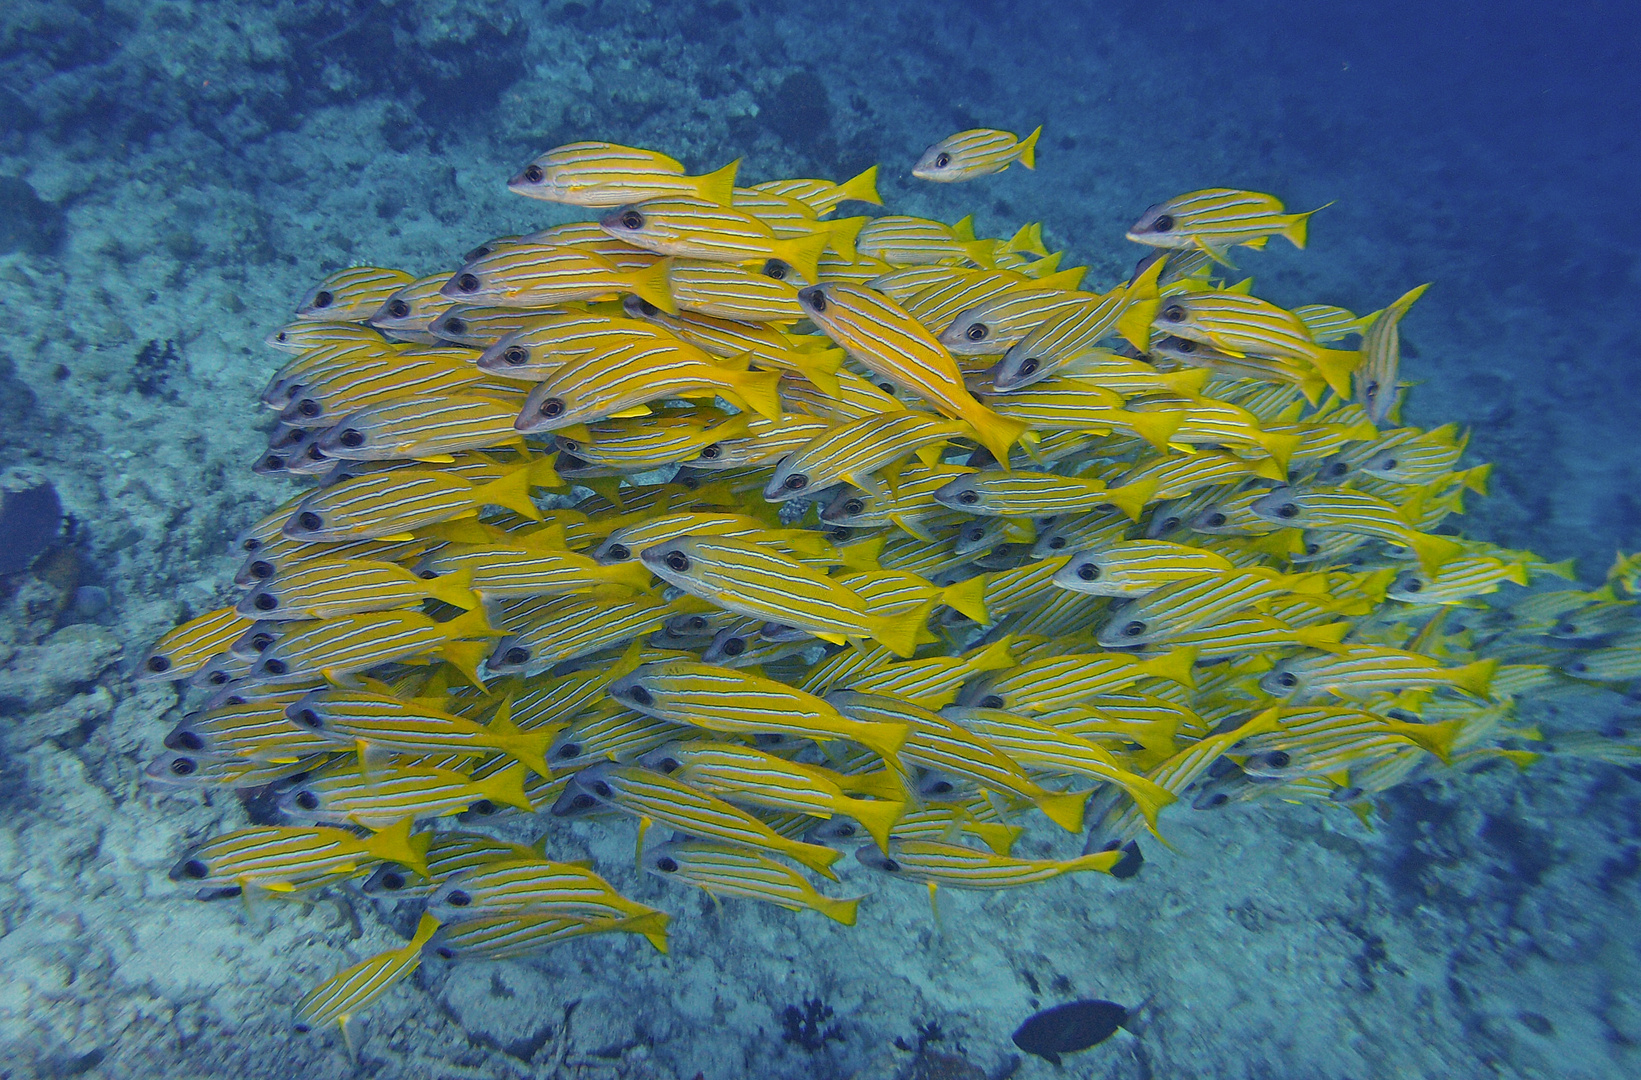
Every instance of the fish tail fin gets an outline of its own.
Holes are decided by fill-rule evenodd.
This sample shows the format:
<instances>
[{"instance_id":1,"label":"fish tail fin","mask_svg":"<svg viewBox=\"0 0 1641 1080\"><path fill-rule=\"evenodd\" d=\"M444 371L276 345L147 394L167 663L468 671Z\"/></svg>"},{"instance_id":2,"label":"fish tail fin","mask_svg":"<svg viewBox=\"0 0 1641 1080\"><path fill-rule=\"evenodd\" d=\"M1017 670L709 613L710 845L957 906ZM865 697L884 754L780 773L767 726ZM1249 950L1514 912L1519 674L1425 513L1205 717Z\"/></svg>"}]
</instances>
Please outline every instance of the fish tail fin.
<instances>
[{"instance_id":1,"label":"fish tail fin","mask_svg":"<svg viewBox=\"0 0 1641 1080\"><path fill-rule=\"evenodd\" d=\"M832 778L846 794L851 796L870 795L890 803L905 804L907 793L903 782L893 769L883 768L861 773L836 775Z\"/></svg>"},{"instance_id":2,"label":"fish tail fin","mask_svg":"<svg viewBox=\"0 0 1641 1080\"><path fill-rule=\"evenodd\" d=\"M735 394L747 408L770 420L779 420L782 415L778 388L780 371L748 371L736 374L733 381Z\"/></svg>"},{"instance_id":3,"label":"fish tail fin","mask_svg":"<svg viewBox=\"0 0 1641 1080\"><path fill-rule=\"evenodd\" d=\"M833 238L831 234L825 230L784 240L774 241L771 249L774 254L788 263L808 281L815 281L818 277L817 265L819 258Z\"/></svg>"},{"instance_id":4,"label":"fish tail fin","mask_svg":"<svg viewBox=\"0 0 1641 1080\"><path fill-rule=\"evenodd\" d=\"M1308 358L1333 390L1343 401L1351 398L1351 375L1363 360L1364 354L1358 350L1332 350L1318 347Z\"/></svg>"},{"instance_id":5,"label":"fish tail fin","mask_svg":"<svg viewBox=\"0 0 1641 1080\"><path fill-rule=\"evenodd\" d=\"M448 641L439 647L438 654L441 659L454 667L473 685L481 690L485 689L485 685L478 671L479 665L491 652L491 647L483 641Z\"/></svg>"},{"instance_id":6,"label":"fish tail fin","mask_svg":"<svg viewBox=\"0 0 1641 1080\"><path fill-rule=\"evenodd\" d=\"M532 813L534 808L525 789L526 770L523 764L515 762L495 774L475 782L475 786L493 801Z\"/></svg>"},{"instance_id":7,"label":"fish tail fin","mask_svg":"<svg viewBox=\"0 0 1641 1080\"><path fill-rule=\"evenodd\" d=\"M509 733L503 733L497 740L503 751L543 778L550 778L550 769L546 762L546 753L558 732L551 726L537 730L522 731L515 728ZM493 720L491 727L496 727Z\"/></svg>"},{"instance_id":8,"label":"fish tail fin","mask_svg":"<svg viewBox=\"0 0 1641 1080\"><path fill-rule=\"evenodd\" d=\"M469 568L464 567L453 574L427 581L428 595L437 600L468 611L481 607L482 600L472 587L472 574Z\"/></svg>"},{"instance_id":9,"label":"fish tail fin","mask_svg":"<svg viewBox=\"0 0 1641 1080\"><path fill-rule=\"evenodd\" d=\"M737 158L718 170L695 177L697 195L704 200L726 207L732 206L734 184L741 159Z\"/></svg>"},{"instance_id":10,"label":"fish tail fin","mask_svg":"<svg viewBox=\"0 0 1641 1080\"><path fill-rule=\"evenodd\" d=\"M670 315L677 315L678 309L671 293L670 282L671 258L662 258L651 266L633 272L628 276L627 285L632 293Z\"/></svg>"},{"instance_id":11,"label":"fish tail fin","mask_svg":"<svg viewBox=\"0 0 1641 1080\"><path fill-rule=\"evenodd\" d=\"M1121 786L1139 809L1152 833L1162 839L1158 824L1158 816L1162 809L1176 801L1176 796L1165 788L1151 780L1137 774L1132 774L1129 778L1119 781Z\"/></svg>"},{"instance_id":12,"label":"fish tail fin","mask_svg":"<svg viewBox=\"0 0 1641 1080\"><path fill-rule=\"evenodd\" d=\"M843 854L839 849L796 841L791 841L783 847L785 854L830 880L838 880L836 873L831 868L832 864Z\"/></svg>"},{"instance_id":13,"label":"fish tail fin","mask_svg":"<svg viewBox=\"0 0 1641 1080\"><path fill-rule=\"evenodd\" d=\"M883 547L883 537L875 537L869 540L846 545L838 551L839 565L846 568L862 572L869 572L881 569L878 559Z\"/></svg>"},{"instance_id":14,"label":"fish tail fin","mask_svg":"<svg viewBox=\"0 0 1641 1080\"><path fill-rule=\"evenodd\" d=\"M898 802L853 799L834 808L854 819L864 828L881 850L887 852L890 831L902 815L907 804Z\"/></svg>"},{"instance_id":15,"label":"fish tail fin","mask_svg":"<svg viewBox=\"0 0 1641 1080\"><path fill-rule=\"evenodd\" d=\"M1123 419L1136 435L1145 441L1160 453L1166 453L1169 441L1183 423L1186 415L1182 412L1127 412Z\"/></svg>"},{"instance_id":16,"label":"fish tail fin","mask_svg":"<svg viewBox=\"0 0 1641 1080\"><path fill-rule=\"evenodd\" d=\"M1082 831L1085 806L1088 800L1088 791L1059 793L1048 792L1039 796L1034 800L1039 809L1053 822L1069 832L1078 833Z\"/></svg>"},{"instance_id":17,"label":"fish tail fin","mask_svg":"<svg viewBox=\"0 0 1641 1080\"><path fill-rule=\"evenodd\" d=\"M1290 215L1286 224L1279 234L1290 241L1297 249L1304 249L1308 241L1308 228L1309 218L1315 213L1332 205L1331 201L1311 211L1298 214Z\"/></svg>"},{"instance_id":18,"label":"fish tail fin","mask_svg":"<svg viewBox=\"0 0 1641 1080\"><path fill-rule=\"evenodd\" d=\"M1341 642L1344 636L1354 627L1350 622L1333 623L1297 628L1295 632L1295 642L1308 647L1327 650Z\"/></svg>"},{"instance_id":19,"label":"fish tail fin","mask_svg":"<svg viewBox=\"0 0 1641 1080\"><path fill-rule=\"evenodd\" d=\"M970 672L975 673L1008 669L1017 666L1018 662L1013 655L1011 649L1013 642L1011 636L1005 636L987 646L968 660L967 667ZM981 580L984 576L978 575L975 580Z\"/></svg>"},{"instance_id":20,"label":"fish tail fin","mask_svg":"<svg viewBox=\"0 0 1641 1080\"><path fill-rule=\"evenodd\" d=\"M1410 533L1408 537L1409 545L1417 556L1424 572L1433 574L1442 566L1463 554L1463 547L1457 542L1446 537L1422 533Z\"/></svg>"},{"instance_id":21,"label":"fish tail fin","mask_svg":"<svg viewBox=\"0 0 1641 1080\"><path fill-rule=\"evenodd\" d=\"M886 763L897 764L899 760L899 752L909 735L909 725L894 723L857 722L850 730L850 738L878 754Z\"/></svg>"},{"instance_id":22,"label":"fish tail fin","mask_svg":"<svg viewBox=\"0 0 1641 1080\"><path fill-rule=\"evenodd\" d=\"M937 601L931 600L909 611L896 614L880 616L876 621L877 629L871 636L898 656L909 658L914 654L920 639L927 627L927 620Z\"/></svg>"},{"instance_id":23,"label":"fish tail fin","mask_svg":"<svg viewBox=\"0 0 1641 1080\"><path fill-rule=\"evenodd\" d=\"M878 192L876 184L879 169L879 165L874 165L840 185L839 192L842 200L851 200L864 202L874 205L882 205L882 199Z\"/></svg>"},{"instance_id":24,"label":"fish tail fin","mask_svg":"<svg viewBox=\"0 0 1641 1080\"><path fill-rule=\"evenodd\" d=\"M426 854L432 833L411 834L413 818L407 817L373 834L366 843L366 847L375 857L408 867L424 877L430 876L426 860Z\"/></svg>"},{"instance_id":25,"label":"fish tail fin","mask_svg":"<svg viewBox=\"0 0 1641 1080\"><path fill-rule=\"evenodd\" d=\"M623 919L611 925L610 929L637 934L645 938L659 952L665 956L668 952L667 926L670 921L670 916L666 911L652 910Z\"/></svg>"},{"instance_id":26,"label":"fish tail fin","mask_svg":"<svg viewBox=\"0 0 1641 1080\"><path fill-rule=\"evenodd\" d=\"M1105 499L1120 510L1133 521L1137 522L1146 505L1153 499L1162 481L1155 479L1148 479L1108 489L1104 495Z\"/></svg>"},{"instance_id":27,"label":"fish tail fin","mask_svg":"<svg viewBox=\"0 0 1641 1080\"><path fill-rule=\"evenodd\" d=\"M843 899L827 897L817 894L814 903L815 910L845 926L854 926L857 918L857 910L861 897Z\"/></svg>"},{"instance_id":28,"label":"fish tail fin","mask_svg":"<svg viewBox=\"0 0 1641 1080\"><path fill-rule=\"evenodd\" d=\"M988 822L970 822L964 828L980 839L994 853L1005 856L1010 853L1013 843L1023 831L1022 827Z\"/></svg>"},{"instance_id":29,"label":"fish tail fin","mask_svg":"<svg viewBox=\"0 0 1641 1080\"><path fill-rule=\"evenodd\" d=\"M1089 269L1085 266L1074 266L1068 268L1051 271L1036 279L1040 287L1063 290L1076 290ZM1054 257L1058 259L1058 253Z\"/></svg>"},{"instance_id":30,"label":"fish tail fin","mask_svg":"<svg viewBox=\"0 0 1641 1080\"><path fill-rule=\"evenodd\" d=\"M473 491L473 499L476 504L501 506L533 521L542 521L543 517L530 499L532 464L511 470L496 480L478 487Z\"/></svg>"},{"instance_id":31,"label":"fish tail fin","mask_svg":"<svg viewBox=\"0 0 1641 1080\"><path fill-rule=\"evenodd\" d=\"M1577 576L1575 567L1576 559L1570 558L1560 562L1543 564L1535 569L1570 581L1577 581Z\"/></svg>"},{"instance_id":32,"label":"fish tail fin","mask_svg":"<svg viewBox=\"0 0 1641 1080\"><path fill-rule=\"evenodd\" d=\"M1035 149L1042 132L1042 126L1040 125L1035 129L1019 144L1017 158L1022 165L1029 169L1035 169Z\"/></svg>"},{"instance_id":33,"label":"fish tail fin","mask_svg":"<svg viewBox=\"0 0 1641 1080\"><path fill-rule=\"evenodd\" d=\"M985 580L977 575L942 590L941 601L980 625L988 625L990 620L984 604Z\"/></svg>"},{"instance_id":34,"label":"fish tail fin","mask_svg":"<svg viewBox=\"0 0 1641 1080\"><path fill-rule=\"evenodd\" d=\"M1154 295L1131 301L1118 319L1115 327L1120 335L1137 349L1144 352L1149 350L1152 325L1160 304L1160 299ZM1153 266L1160 265L1160 261Z\"/></svg>"},{"instance_id":35,"label":"fish tail fin","mask_svg":"<svg viewBox=\"0 0 1641 1080\"><path fill-rule=\"evenodd\" d=\"M1002 468L1007 469L1010 449L1029 429L1029 425L1022 421L1003 416L982 405L977 405L964 419L974 428L977 440L990 452Z\"/></svg>"},{"instance_id":36,"label":"fish tail fin","mask_svg":"<svg viewBox=\"0 0 1641 1080\"><path fill-rule=\"evenodd\" d=\"M1445 764L1450 764L1453 741L1463 728L1465 721L1461 719L1432 724L1398 723L1392 729L1435 756Z\"/></svg>"},{"instance_id":37,"label":"fish tail fin","mask_svg":"<svg viewBox=\"0 0 1641 1080\"><path fill-rule=\"evenodd\" d=\"M1064 865L1067 872L1077 872L1088 871L1109 873L1116 864L1124 857L1125 853L1120 848L1108 851L1094 852L1068 860Z\"/></svg>"},{"instance_id":38,"label":"fish tail fin","mask_svg":"<svg viewBox=\"0 0 1641 1080\"><path fill-rule=\"evenodd\" d=\"M1001 250L1005 252L1018 252L1036 255L1041 258L1049 257L1042 240L1042 226L1040 222L1033 222L1022 225L1004 245Z\"/></svg>"},{"instance_id":39,"label":"fish tail fin","mask_svg":"<svg viewBox=\"0 0 1641 1080\"><path fill-rule=\"evenodd\" d=\"M1454 686L1478 697L1491 697L1491 682L1498 666L1498 659L1488 657L1452 670L1448 673Z\"/></svg>"},{"instance_id":40,"label":"fish tail fin","mask_svg":"<svg viewBox=\"0 0 1641 1080\"><path fill-rule=\"evenodd\" d=\"M1463 486L1484 497L1487 495L1487 484L1492 468L1492 463L1485 463L1462 471L1458 476L1462 478Z\"/></svg>"},{"instance_id":41,"label":"fish tail fin","mask_svg":"<svg viewBox=\"0 0 1641 1080\"><path fill-rule=\"evenodd\" d=\"M645 591L650 588L652 577L651 573L640 561L634 560L627 562L604 567L602 575L607 582L630 587L639 591Z\"/></svg>"},{"instance_id":42,"label":"fish tail fin","mask_svg":"<svg viewBox=\"0 0 1641 1080\"><path fill-rule=\"evenodd\" d=\"M1171 649L1167 652L1136 664L1134 669L1146 675L1171 681L1188 689L1195 689L1194 674L1194 667L1197 657L1197 650L1191 647Z\"/></svg>"},{"instance_id":43,"label":"fish tail fin","mask_svg":"<svg viewBox=\"0 0 1641 1080\"><path fill-rule=\"evenodd\" d=\"M491 625L485 608L480 605L440 625L447 638L452 639L498 637L503 633Z\"/></svg>"},{"instance_id":44,"label":"fish tail fin","mask_svg":"<svg viewBox=\"0 0 1641 1080\"><path fill-rule=\"evenodd\" d=\"M1258 445L1268 453L1285 475L1288 470L1291 456L1303 441L1303 436L1299 434L1261 432L1258 437Z\"/></svg>"},{"instance_id":45,"label":"fish tail fin","mask_svg":"<svg viewBox=\"0 0 1641 1080\"><path fill-rule=\"evenodd\" d=\"M997 253L1001 246L1001 241L994 239L976 239L958 242L967 258L979 266L990 270L995 267Z\"/></svg>"},{"instance_id":46,"label":"fish tail fin","mask_svg":"<svg viewBox=\"0 0 1641 1080\"><path fill-rule=\"evenodd\" d=\"M828 237L828 246L842 258L853 263L858 257L855 242L857 235L869 218L861 216L817 223Z\"/></svg>"}]
</instances>

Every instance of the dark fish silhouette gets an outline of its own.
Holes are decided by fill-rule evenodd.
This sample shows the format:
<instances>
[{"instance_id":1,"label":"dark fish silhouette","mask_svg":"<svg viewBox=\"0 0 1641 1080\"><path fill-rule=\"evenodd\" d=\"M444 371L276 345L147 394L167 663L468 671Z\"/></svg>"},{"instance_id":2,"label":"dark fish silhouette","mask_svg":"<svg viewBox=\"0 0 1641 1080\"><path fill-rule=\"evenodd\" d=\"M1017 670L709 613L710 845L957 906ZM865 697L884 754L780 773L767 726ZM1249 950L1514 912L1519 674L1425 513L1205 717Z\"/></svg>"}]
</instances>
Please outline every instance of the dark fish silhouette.
<instances>
[{"instance_id":1,"label":"dark fish silhouette","mask_svg":"<svg viewBox=\"0 0 1641 1080\"><path fill-rule=\"evenodd\" d=\"M1130 1019L1130 1010L1112 1001L1083 999L1045 1009L1029 1017L1013 1034L1013 1042L1023 1051L1043 1058L1056 1065L1061 1065L1061 1054L1088 1049L1108 1039Z\"/></svg>"}]
</instances>

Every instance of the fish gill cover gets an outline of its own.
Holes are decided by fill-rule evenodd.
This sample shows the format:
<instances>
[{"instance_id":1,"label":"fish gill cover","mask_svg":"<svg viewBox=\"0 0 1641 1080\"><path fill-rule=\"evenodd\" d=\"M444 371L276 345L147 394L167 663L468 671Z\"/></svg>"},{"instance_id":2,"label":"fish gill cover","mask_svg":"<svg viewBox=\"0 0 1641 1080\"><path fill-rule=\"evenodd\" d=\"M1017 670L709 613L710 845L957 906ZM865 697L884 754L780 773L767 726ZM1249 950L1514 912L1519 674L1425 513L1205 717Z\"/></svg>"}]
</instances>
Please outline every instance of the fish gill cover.
<instances>
[{"instance_id":1,"label":"fish gill cover","mask_svg":"<svg viewBox=\"0 0 1641 1080\"><path fill-rule=\"evenodd\" d=\"M278 815L179 852L171 878L203 898L308 898L347 884L419 915L411 941L319 982L296 1008L301 1029L342 1028L424 960L503 960L595 933L633 934L665 953L670 913L621 895L588 861L552 858L582 816L636 835L639 864L658 879L854 925L861 896L837 882L866 872L927 888L1002 889L1085 871L1131 877L1179 808L1320 806L1369 820L1382 793L1431 771L1534 762L1539 734L1515 720L1515 703L1564 677L1620 683L1636 676L1635 561L1622 559L1599 594L1543 589L1506 612L1478 601L1503 586L1571 576L1569 567L1459 536L1451 519L1486 488L1487 467L1465 461L1462 431L1402 424L1398 324L1424 291L1362 299L1366 311L1270 304L1235 267L1237 248L1306 241L1312 218L1263 193L1211 188L1165 200L1135 218L1136 271L1101 291L1044 246L1038 223L992 239L963 221L836 214L878 203L874 169L842 182L798 178L739 186L737 162L697 176L657 151L587 141L550 149L509 181L517 194L586 208L589 221L485 241L428 278L386 267L354 266L319 280L269 342L282 359L262 398L280 416L257 471L299 479L305 487L240 537L242 597L166 633L142 662L147 680L185 680L196 696L148 776L205 793L235 788ZM945 182L1034 164L1036 136L976 129L930 147L917 175ZM543 838L532 848L495 839L484 823L532 812ZM1031 858L1021 836L1081 836L1081 856ZM1543 663L1542 634L1580 646L1558 670ZM1617 744L1568 737L1558 749L1602 755Z\"/></svg>"}]
</instances>

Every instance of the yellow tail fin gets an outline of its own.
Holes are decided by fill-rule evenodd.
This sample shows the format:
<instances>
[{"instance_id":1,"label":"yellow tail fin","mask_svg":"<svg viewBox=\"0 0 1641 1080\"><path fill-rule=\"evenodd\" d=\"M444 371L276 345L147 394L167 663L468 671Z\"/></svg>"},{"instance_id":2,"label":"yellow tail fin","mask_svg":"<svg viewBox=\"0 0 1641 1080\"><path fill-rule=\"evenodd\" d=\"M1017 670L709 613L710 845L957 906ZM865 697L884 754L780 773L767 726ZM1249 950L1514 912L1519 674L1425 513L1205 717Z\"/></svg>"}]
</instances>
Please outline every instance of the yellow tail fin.
<instances>
[{"instance_id":1,"label":"yellow tail fin","mask_svg":"<svg viewBox=\"0 0 1641 1080\"><path fill-rule=\"evenodd\" d=\"M943 590L941 598L942 602L958 611L971 620L982 625L990 624L990 619L984 604L985 582L983 577L976 576L957 583Z\"/></svg>"},{"instance_id":2,"label":"yellow tail fin","mask_svg":"<svg viewBox=\"0 0 1641 1080\"><path fill-rule=\"evenodd\" d=\"M1122 414L1122 420L1141 438L1159 452L1167 453L1169 441L1183 423L1186 415L1182 412L1131 412L1119 410Z\"/></svg>"},{"instance_id":3,"label":"yellow tail fin","mask_svg":"<svg viewBox=\"0 0 1641 1080\"><path fill-rule=\"evenodd\" d=\"M878 801L859 799L851 799L834 808L858 821L883 851L887 852L890 831L902 815L907 805L903 802Z\"/></svg>"},{"instance_id":4,"label":"yellow tail fin","mask_svg":"<svg viewBox=\"0 0 1641 1080\"><path fill-rule=\"evenodd\" d=\"M1342 399L1348 400L1351 396L1351 375L1363 360L1364 354L1357 350L1332 350L1319 347L1308 357L1332 390Z\"/></svg>"},{"instance_id":5,"label":"yellow tail fin","mask_svg":"<svg viewBox=\"0 0 1641 1080\"><path fill-rule=\"evenodd\" d=\"M734 393L746 407L770 420L779 420L782 415L778 389L780 372L772 371L749 371L738 374L734 380Z\"/></svg>"},{"instance_id":6,"label":"yellow tail fin","mask_svg":"<svg viewBox=\"0 0 1641 1080\"><path fill-rule=\"evenodd\" d=\"M1088 799L1088 792L1048 793L1039 796L1034 800L1039 809L1053 822L1069 832L1078 833L1082 831L1085 806Z\"/></svg>"},{"instance_id":7,"label":"yellow tail fin","mask_svg":"<svg viewBox=\"0 0 1641 1080\"><path fill-rule=\"evenodd\" d=\"M626 283L629 291L668 314L676 316L678 309L670 290L670 272L672 264L671 258L663 258L651 266L640 270L633 271L628 275Z\"/></svg>"},{"instance_id":8,"label":"yellow tail fin","mask_svg":"<svg viewBox=\"0 0 1641 1080\"><path fill-rule=\"evenodd\" d=\"M526 812L533 812L534 808L525 790L526 770L523 765L515 763L482 780L475 782L475 786L493 801L518 808Z\"/></svg>"},{"instance_id":9,"label":"yellow tail fin","mask_svg":"<svg viewBox=\"0 0 1641 1080\"><path fill-rule=\"evenodd\" d=\"M879 617L875 620L876 628L871 636L898 656L910 657L915 653L919 639L926 629L927 619L936 604L936 600L931 600L907 612Z\"/></svg>"},{"instance_id":10,"label":"yellow tail fin","mask_svg":"<svg viewBox=\"0 0 1641 1080\"><path fill-rule=\"evenodd\" d=\"M1019 144L1017 158L1022 165L1029 169L1035 169L1035 152L1036 146L1042 132L1042 126L1040 125Z\"/></svg>"},{"instance_id":11,"label":"yellow tail fin","mask_svg":"<svg viewBox=\"0 0 1641 1080\"><path fill-rule=\"evenodd\" d=\"M1174 649L1136 664L1136 669L1149 676L1166 679L1189 689L1195 689L1194 674L1194 667L1197 657L1197 649L1188 647Z\"/></svg>"},{"instance_id":12,"label":"yellow tail fin","mask_svg":"<svg viewBox=\"0 0 1641 1080\"><path fill-rule=\"evenodd\" d=\"M778 849L793 859L829 879L836 881L838 876L830 867L842 855L841 851L828 847L796 841L789 841Z\"/></svg>"},{"instance_id":13,"label":"yellow tail fin","mask_svg":"<svg viewBox=\"0 0 1641 1080\"><path fill-rule=\"evenodd\" d=\"M978 441L990 451L1000 467L1008 469L1010 449L1019 438L1029 430L1029 425L1022 421L1002 416L980 404L964 418L975 430Z\"/></svg>"},{"instance_id":14,"label":"yellow tail fin","mask_svg":"<svg viewBox=\"0 0 1641 1080\"><path fill-rule=\"evenodd\" d=\"M1148 479L1109 489L1105 492L1104 499L1120 510L1133 521L1138 521L1139 517L1160 486L1160 480Z\"/></svg>"},{"instance_id":15,"label":"yellow tail fin","mask_svg":"<svg viewBox=\"0 0 1641 1080\"><path fill-rule=\"evenodd\" d=\"M853 926L856 922L858 906L861 898L840 899L827 897L817 894L813 903L816 910L830 918L846 926Z\"/></svg>"},{"instance_id":16,"label":"yellow tail fin","mask_svg":"<svg viewBox=\"0 0 1641 1080\"><path fill-rule=\"evenodd\" d=\"M1307 243L1308 225L1309 218L1315 213L1332 205L1332 201L1309 212L1289 216L1288 222L1279 234L1290 241L1298 249L1304 249Z\"/></svg>"},{"instance_id":17,"label":"yellow tail fin","mask_svg":"<svg viewBox=\"0 0 1641 1080\"><path fill-rule=\"evenodd\" d=\"M733 192L736 176L741 159L736 159L725 166L713 172L696 177L698 198L729 208L733 202Z\"/></svg>"},{"instance_id":18,"label":"yellow tail fin","mask_svg":"<svg viewBox=\"0 0 1641 1080\"><path fill-rule=\"evenodd\" d=\"M1454 686L1478 697L1489 697L1492 679L1499 663L1496 658L1488 658L1451 670L1449 674Z\"/></svg>"},{"instance_id":19,"label":"yellow tail fin","mask_svg":"<svg viewBox=\"0 0 1641 1080\"><path fill-rule=\"evenodd\" d=\"M492 505L504 507L533 521L542 521L543 517L530 498L532 466L524 466L513 470L492 482L475 488L472 495L475 505Z\"/></svg>"},{"instance_id":20,"label":"yellow tail fin","mask_svg":"<svg viewBox=\"0 0 1641 1080\"><path fill-rule=\"evenodd\" d=\"M876 184L879 166L874 165L840 185L840 194L842 199L860 201L875 205L883 205Z\"/></svg>"},{"instance_id":21,"label":"yellow tail fin","mask_svg":"<svg viewBox=\"0 0 1641 1080\"><path fill-rule=\"evenodd\" d=\"M425 859L431 837L430 833L412 835L411 830L413 819L406 818L375 833L366 843L367 849L376 857L408 867L425 877L431 876Z\"/></svg>"},{"instance_id":22,"label":"yellow tail fin","mask_svg":"<svg viewBox=\"0 0 1641 1080\"><path fill-rule=\"evenodd\" d=\"M857 258L855 240L859 232L869 218L862 216L815 223L828 237L828 245L835 253L848 262L854 262Z\"/></svg>"},{"instance_id":23,"label":"yellow tail fin","mask_svg":"<svg viewBox=\"0 0 1641 1080\"><path fill-rule=\"evenodd\" d=\"M805 280L813 282L818 279L817 262L832 239L830 232L823 231L772 243L772 254L788 262Z\"/></svg>"},{"instance_id":24,"label":"yellow tail fin","mask_svg":"<svg viewBox=\"0 0 1641 1080\"><path fill-rule=\"evenodd\" d=\"M1067 872L1090 871L1109 873L1114 866L1123 858L1125 853L1120 849L1091 853L1069 860L1064 864Z\"/></svg>"}]
</instances>

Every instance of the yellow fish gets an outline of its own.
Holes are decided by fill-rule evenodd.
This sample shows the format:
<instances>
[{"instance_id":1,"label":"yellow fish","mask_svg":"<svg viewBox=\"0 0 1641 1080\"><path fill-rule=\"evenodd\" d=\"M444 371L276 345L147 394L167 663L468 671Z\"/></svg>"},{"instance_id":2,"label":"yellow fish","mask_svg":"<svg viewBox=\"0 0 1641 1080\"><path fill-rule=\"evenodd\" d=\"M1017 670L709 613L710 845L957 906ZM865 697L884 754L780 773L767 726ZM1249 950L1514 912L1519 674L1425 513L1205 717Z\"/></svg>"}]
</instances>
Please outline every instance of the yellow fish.
<instances>
[{"instance_id":1,"label":"yellow fish","mask_svg":"<svg viewBox=\"0 0 1641 1080\"><path fill-rule=\"evenodd\" d=\"M1035 169L1035 148L1042 131L1040 124L1024 140L1010 132L993 129L972 129L949 136L926 149L912 169L912 175L920 179L945 183L963 181L1004 171L1016 160L1027 169Z\"/></svg>"}]
</instances>

